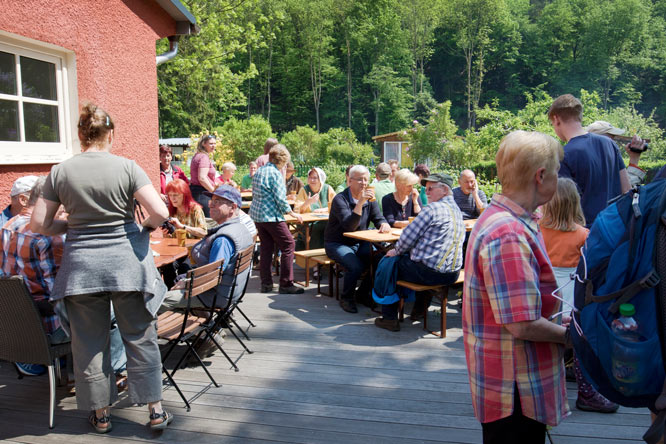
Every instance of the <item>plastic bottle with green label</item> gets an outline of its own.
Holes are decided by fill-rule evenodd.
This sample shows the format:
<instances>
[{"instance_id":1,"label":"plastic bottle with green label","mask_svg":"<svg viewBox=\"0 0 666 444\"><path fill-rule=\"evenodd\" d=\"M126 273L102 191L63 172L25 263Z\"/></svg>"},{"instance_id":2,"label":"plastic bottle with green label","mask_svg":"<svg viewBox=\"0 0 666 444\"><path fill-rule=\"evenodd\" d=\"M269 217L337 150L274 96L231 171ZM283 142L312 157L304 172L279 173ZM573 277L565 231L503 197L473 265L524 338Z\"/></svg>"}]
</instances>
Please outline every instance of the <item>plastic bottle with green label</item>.
<instances>
[{"instance_id":1,"label":"plastic bottle with green label","mask_svg":"<svg viewBox=\"0 0 666 444\"><path fill-rule=\"evenodd\" d=\"M633 394L632 386L640 382L639 379L640 375L639 370L640 354L637 347L632 347L632 343L637 343L643 340L639 332L639 326L633 317L635 313L635 308L633 304L627 303L619 305L620 316L612 322L611 327L615 337L612 352L612 374L617 382L616 387L623 393L628 396Z\"/></svg>"}]
</instances>

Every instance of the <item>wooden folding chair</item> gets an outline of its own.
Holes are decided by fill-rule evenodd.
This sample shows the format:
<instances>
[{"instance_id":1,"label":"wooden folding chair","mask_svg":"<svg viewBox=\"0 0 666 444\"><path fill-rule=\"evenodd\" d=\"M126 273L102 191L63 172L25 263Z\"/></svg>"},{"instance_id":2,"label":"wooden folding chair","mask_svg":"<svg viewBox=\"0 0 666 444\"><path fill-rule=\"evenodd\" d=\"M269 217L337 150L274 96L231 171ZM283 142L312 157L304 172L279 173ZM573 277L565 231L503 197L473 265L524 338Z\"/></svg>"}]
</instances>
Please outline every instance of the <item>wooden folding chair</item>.
<instances>
[{"instance_id":1,"label":"wooden folding chair","mask_svg":"<svg viewBox=\"0 0 666 444\"><path fill-rule=\"evenodd\" d=\"M218 348L232 365L235 371L239 371L238 366L228 355L214 338L214 334L222 327L227 327L232 334L239 342L246 351L251 354L253 351L249 349L236 333L233 326L239 329L246 339L250 339L246 332L240 327L231 315L236 310L240 311L238 305L242 300L245 295L251 272L254 244L240 252L234 265L234 277L229 294L229 298L225 307L217 307L217 294L215 295L208 319L203 325L206 337L212 340ZM244 282L239 282L239 277L246 271L248 271L247 278ZM242 286L242 291L237 298L233 297L238 286ZM250 324L254 326L249 320L245 314L241 312Z\"/></svg>"},{"instance_id":2,"label":"wooden folding chair","mask_svg":"<svg viewBox=\"0 0 666 444\"><path fill-rule=\"evenodd\" d=\"M219 387L194 348L193 345L205 329L206 317L195 316L191 311L191 298L196 297L206 291L216 287L221 281L223 260L219 260L191 270L187 273L186 282L185 298L187 302L184 312L180 311L169 311L160 315L157 322L158 328L157 335L159 339L168 341L169 347L162 359L163 369L169 382L177 391L185 403L188 412L190 410L190 405L173 378L176 372L186 357L192 354L204 370L215 387ZM185 344L187 348L170 374L164 364L178 344Z\"/></svg>"}]
</instances>

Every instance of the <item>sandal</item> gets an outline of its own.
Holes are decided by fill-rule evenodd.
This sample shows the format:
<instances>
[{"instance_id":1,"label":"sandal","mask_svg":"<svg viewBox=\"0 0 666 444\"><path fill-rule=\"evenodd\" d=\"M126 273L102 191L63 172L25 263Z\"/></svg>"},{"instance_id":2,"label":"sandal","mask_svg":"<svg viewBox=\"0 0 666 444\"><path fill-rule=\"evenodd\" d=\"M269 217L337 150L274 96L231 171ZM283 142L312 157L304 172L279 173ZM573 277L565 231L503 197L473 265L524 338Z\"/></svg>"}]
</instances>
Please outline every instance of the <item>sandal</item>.
<instances>
[{"instance_id":1,"label":"sandal","mask_svg":"<svg viewBox=\"0 0 666 444\"><path fill-rule=\"evenodd\" d=\"M173 414L170 413L165 410L161 413L155 413L155 409L152 409L149 417L150 419L150 428L153 430L161 430L166 429L168 425L172 422L173 418ZM153 421L158 419L162 421L157 423L153 423Z\"/></svg>"},{"instance_id":2,"label":"sandal","mask_svg":"<svg viewBox=\"0 0 666 444\"><path fill-rule=\"evenodd\" d=\"M95 411L92 411L89 417L89 421L97 433L103 434L108 432L112 430L112 424L110 421L110 416L104 415L100 418L97 417Z\"/></svg>"}]
</instances>

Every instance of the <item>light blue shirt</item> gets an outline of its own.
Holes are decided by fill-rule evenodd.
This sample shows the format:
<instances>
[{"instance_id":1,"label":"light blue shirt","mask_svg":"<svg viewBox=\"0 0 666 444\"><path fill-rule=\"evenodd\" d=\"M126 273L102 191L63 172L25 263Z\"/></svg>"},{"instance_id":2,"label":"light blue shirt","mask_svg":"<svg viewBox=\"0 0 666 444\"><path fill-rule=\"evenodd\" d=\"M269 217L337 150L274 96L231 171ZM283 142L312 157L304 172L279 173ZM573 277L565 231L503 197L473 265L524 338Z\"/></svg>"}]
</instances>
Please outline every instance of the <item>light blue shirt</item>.
<instances>
[{"instance_id":1,"label":"light blue shirt","mask_svg":"<svg viewBox=\"0 0 666 444\"><path fill-rule=\"evenodd\" d=\"M209 263L211 263L221 259L225 259L222 266L222 270L226 270L230 262L230 260L236 252L234 243L230 239L225 236L221 236L216 239L211 247L209 258Z\"/></svg>"}]
</instances>

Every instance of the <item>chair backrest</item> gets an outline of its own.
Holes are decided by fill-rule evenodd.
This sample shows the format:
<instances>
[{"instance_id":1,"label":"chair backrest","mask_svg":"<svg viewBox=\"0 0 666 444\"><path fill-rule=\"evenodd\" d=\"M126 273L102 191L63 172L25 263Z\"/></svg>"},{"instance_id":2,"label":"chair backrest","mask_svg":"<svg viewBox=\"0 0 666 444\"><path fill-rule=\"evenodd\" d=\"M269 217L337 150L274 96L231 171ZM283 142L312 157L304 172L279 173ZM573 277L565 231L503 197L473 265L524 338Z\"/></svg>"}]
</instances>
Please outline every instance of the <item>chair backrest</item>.
<instances>
[{"instance_id":1,"label":"chair backrest","mask_svg":"<svg viewBox=\"0 0 666 444\"><path fill-rule=\"evenodd\" d=\"M51 356L49 342L43 327L42 320L22 277L17 276L0 277L0 359L15 362L22 362L34 364L51 365Z\"/></svg>"},{"instance_id":2,"label":"chair backrest","mask_svg":"<svg viewBox=\"0 0 666 444\"><path fill-rule=\"evenodd\" d=\"M242 293L236 298L230 301L230 303L237 304L241 301L245 294L252 270L251 269L253 261L253 255L255 246L255 242L252 245L241 251L238 257L234 273L235 275L234 282L231 294L235 294L235 288L239 285L238 280L239 276L243 275L247 271L245 282L241 283L243 286Z\"/></svg>"},{"instance_id":3,"label":"chair backrest","mask_svg":"<svg viewBox=\"0 0 666 444\"><path fill-rule=\"evenodd\" d=\"M187 276L188 281L186 287L185 297L188 298L198 296L206 291L216 287L221 282L222 274L222 267L223 259L189 270Z\"/></svg>"}]
</instances>

